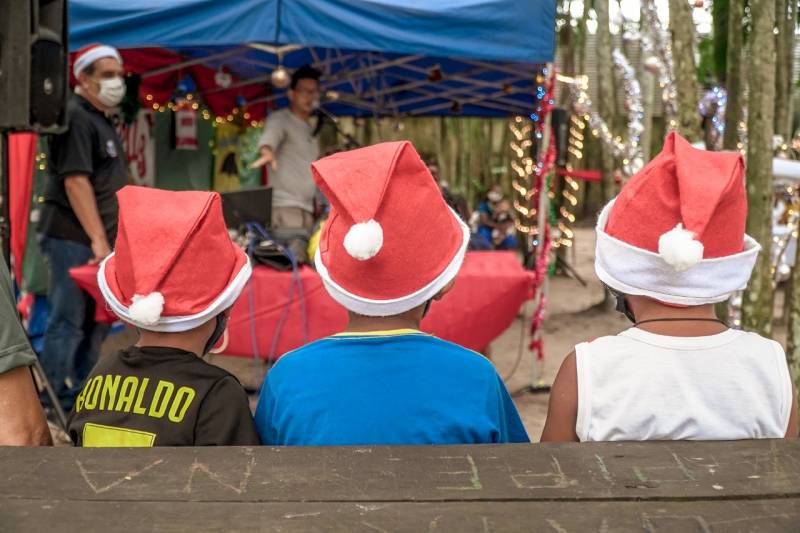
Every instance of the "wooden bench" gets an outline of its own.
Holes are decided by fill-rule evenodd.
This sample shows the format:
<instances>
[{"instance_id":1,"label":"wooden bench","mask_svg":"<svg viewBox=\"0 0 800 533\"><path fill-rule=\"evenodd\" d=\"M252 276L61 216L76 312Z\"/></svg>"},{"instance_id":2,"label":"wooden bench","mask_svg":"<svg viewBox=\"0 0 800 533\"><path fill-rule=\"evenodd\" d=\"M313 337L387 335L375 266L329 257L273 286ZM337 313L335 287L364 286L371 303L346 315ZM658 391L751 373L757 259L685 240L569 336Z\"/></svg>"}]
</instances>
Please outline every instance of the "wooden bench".
<instances>
[{"instance_id":1,"label":"wooden bench","mask_svg":"<svg viewBox=\"0 0 800 533\"><path fill-rule=\"evenodd\" d=\"M683 442L561 445L516 445L415 447L72 449L0 448L0 531L228 531L483 532L497 531L600 532L639 531L800 531L800 441Z\"/></svg>"}]
</instances>

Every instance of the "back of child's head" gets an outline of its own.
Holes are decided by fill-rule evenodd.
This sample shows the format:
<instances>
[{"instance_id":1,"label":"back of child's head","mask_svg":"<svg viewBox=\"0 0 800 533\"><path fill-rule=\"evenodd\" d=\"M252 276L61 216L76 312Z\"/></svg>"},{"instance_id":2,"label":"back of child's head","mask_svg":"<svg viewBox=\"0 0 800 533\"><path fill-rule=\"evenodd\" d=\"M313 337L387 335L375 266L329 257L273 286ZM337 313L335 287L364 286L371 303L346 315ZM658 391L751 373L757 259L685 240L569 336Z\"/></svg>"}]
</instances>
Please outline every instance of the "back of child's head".
<instances>
[{"instance_id":1,"label":"back of child's head","mask_svg":"<svg viewBox=\"0 0 800 533\"><path fill-rule=\"evenodd\" d=\"M737 152L711 152L695 148L676 133L670 133L665 140L663 151L624 185L619 195L603 209L598 221L595 268L600 280L616 293L649 297L663 305L692 306L711 304L727 300L732 293L746 286L760 249L759 243L744 233L747 211L743 159Z\"/></svg>"},{"instance_id":2,"label":"back of child's head","mask_svg":"<svg viewBox=\"0 0 800 533\"><path fill-rule=\"evenodd\" d=\"M232 306L250 277L252 270L246 254L231 241L224 222L219 193L197 191L174 192L142 187L127 186L117 193L119 204L119 231L114 252L101 265L98 275L100 289L110 308L123 320L141 329L150 331L174 333L192 330L210 321Z\"/></svg>"},{"instance_id":3,"label":"back of child's head","mask_svg":"<svg viewBox=\"0 0 800 533\"><path fill-rule=\"evenodd\" d=\"M322 235L314 261L326 288L333 298L350 311L360 315L378 317L398 315L425 304L451 282L461 266L469 240L469 229L444 201L438 186L411 143L403 141L379 144L326 157L312 164L314 179L331 204L331 213Z\"/></svg>"}]
</instances>

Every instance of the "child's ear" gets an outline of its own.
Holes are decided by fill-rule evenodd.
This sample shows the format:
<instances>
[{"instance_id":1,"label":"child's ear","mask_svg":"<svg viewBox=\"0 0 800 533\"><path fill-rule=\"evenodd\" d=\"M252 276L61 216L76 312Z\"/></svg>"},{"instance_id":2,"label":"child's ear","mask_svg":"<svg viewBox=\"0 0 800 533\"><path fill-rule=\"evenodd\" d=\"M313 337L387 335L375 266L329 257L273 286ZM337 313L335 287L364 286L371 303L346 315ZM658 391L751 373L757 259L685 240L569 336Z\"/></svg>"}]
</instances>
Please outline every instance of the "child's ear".
<instances>
[{"instance_id":1,"label":"child's ear","mask_svg":"<svg viewBox=\"0 0 800 533\"><path fill-rule=\"evenodd\" d=\"M444 296L446 294L452 290L452 289L455 284L455 279L453 279L434 296L433 299L437 301L441 300Z\"/></svg>"}]
</instances>

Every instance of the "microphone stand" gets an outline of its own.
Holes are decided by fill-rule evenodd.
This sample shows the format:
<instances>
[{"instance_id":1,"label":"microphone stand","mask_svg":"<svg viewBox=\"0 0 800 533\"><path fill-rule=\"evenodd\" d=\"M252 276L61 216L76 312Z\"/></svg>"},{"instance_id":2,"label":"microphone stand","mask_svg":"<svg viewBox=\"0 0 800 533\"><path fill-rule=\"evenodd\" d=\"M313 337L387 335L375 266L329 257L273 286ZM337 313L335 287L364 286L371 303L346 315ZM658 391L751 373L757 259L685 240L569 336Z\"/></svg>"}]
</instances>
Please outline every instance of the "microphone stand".
<instances>
[{"instance_id":1,"label":"microphone stand","mask_svg":"<svg viewBox=\"0 0 800 533\"><path fill-rule=\"evenodd\" d=\"M315 110L321 122L324 117L330 120L336 132L346 140L345 147L348 150L362 147L361 145L350 133L343 131L339 123L338 117L322 107L321 105ZM321 129L321 123L320 124L317 129Z\"/></svg>"}]
</instances>

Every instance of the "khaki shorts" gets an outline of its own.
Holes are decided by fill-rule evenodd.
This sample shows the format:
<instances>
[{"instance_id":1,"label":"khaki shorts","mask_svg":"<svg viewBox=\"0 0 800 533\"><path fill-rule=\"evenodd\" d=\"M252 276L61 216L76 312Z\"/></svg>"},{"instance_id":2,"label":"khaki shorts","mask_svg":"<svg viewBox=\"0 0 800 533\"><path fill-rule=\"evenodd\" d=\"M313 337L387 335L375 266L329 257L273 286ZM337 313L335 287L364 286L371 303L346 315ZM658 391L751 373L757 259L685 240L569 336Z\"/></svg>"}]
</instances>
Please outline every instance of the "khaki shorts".
<instances>
[{"instance_id":1,"label":"khaki shorts","mask_svg":"<svg viewBox=\"0 0 800 533\"><path fill-rule=\"evenodd\" d=\"M273 207L272 212L272 225L273 229L304 229L310 232L313 228L314 223L313 214L301 208L293 207Z\"/></svg>"}]
</instances>

